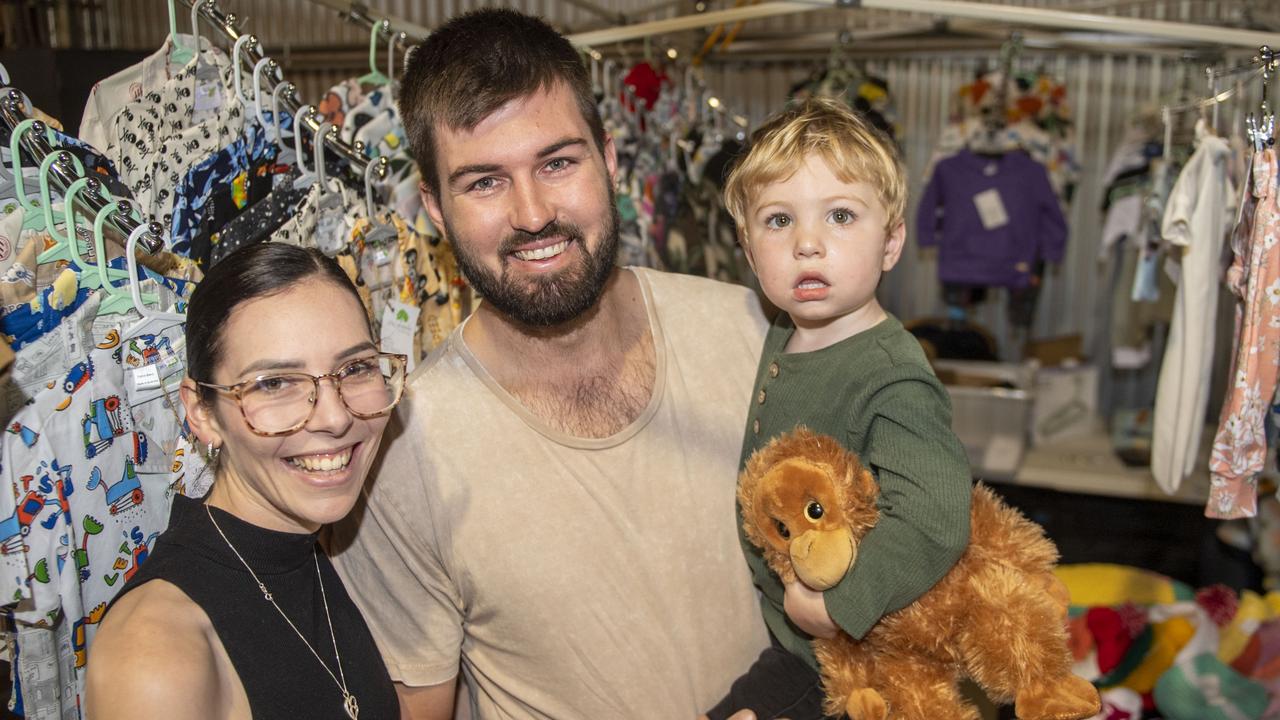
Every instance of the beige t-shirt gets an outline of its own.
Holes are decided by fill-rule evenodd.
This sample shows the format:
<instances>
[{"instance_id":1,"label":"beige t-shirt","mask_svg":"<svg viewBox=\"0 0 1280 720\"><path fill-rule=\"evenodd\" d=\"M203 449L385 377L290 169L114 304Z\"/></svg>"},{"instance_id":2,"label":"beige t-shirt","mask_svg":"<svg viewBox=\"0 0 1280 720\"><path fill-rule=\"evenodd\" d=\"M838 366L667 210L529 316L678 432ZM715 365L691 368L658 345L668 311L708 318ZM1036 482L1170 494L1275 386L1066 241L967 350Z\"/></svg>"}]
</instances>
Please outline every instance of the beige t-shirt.
<instances>
[{"instance_id":1,"label":"beige t-shirt","mask_svg":"<svg viewBox=\"0 0 1280 720\"><path fill-rule=\"evenodd\" d=\"M716 703L768 642L735 527L736 468L755 367L767 326L756 299L747 289L693 277L632 268L641 282L655 344L657 372L653 398L637 421L609 439L582 439L553 430L523 408L493 380L469 351L458 327L441 350L414 377L384 441L387 449L366 500L334 534L333 561L370 627L394 679L412 686L434 685L454 678L461 662L475 718L689 719Z\"/></svg>"}]
</instances>

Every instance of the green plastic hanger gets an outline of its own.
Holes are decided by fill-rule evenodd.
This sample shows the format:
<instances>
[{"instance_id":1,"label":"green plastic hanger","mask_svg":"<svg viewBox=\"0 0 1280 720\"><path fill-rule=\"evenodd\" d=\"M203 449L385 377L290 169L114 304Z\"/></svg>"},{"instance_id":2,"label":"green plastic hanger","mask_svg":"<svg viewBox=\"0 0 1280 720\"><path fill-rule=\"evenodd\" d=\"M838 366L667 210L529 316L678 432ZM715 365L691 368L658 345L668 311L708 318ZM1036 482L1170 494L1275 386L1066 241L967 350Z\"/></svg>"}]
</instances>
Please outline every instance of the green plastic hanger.
<instances>
[{"instance_id":1,"label":"green plastic hanger","mask_svg":"<svg viewBox=\"0 0 1280 720\"><path fill-rule=\"evenodd\" d=\"M38 120L27 119L20 122L14 129L10 137L11 164L15 195L24 212L23 230L44 230L46 226L46 220L39 203L31 201L25 193L23 173L20 160L21 154L20 140ZM54 130L46 125L46 137L52 146L55 142Z\"/></svg>"},{"instance_id":2,"label":"green plastic hanger","mask_svg":"<svg viewBox=\"0 0 1280 720\"><path fill-rule=\"evenodd\" d=\"M169 39L171 45L168 60L171 65L186 66L195 56L193 49L182 46L178 36L176 15L175 0L168 0L168 12L170 32Z\"/></svg>"},{"instance_id":3,"label":"green plastic hanger","mask_svg":"<svg viewBox=\"0 0 1280 720\"><path fill-rule=\"evenodd\" d=\"M96 220L103 215L99 212L94 224L94 241L97 263L91 263L79 255L79 242L71 244L74 260L81 269L80 286L92 289L98 289L110 283L111 279L127 279L127 271L108 268L102 228ZM95 181L87 179L81 179L76 181L68 188L64 202L66 225L69 237L77 237L75 218L74 200L85 185ZM105 199L111 200L110 196L105 192L100 192ZM98 188L102 191L102 186L98 183Z\"/></svg>"},{"instance_id":4,"label":"green plastic hanger","mask_svg":"<svg viewBox=\"0 0 1280 720\"><path fill-rule=\"evenodd\" d=\"M76 199L87 184L93 182L86 178L80 178L69 186L63 196L63 207L65 211L65 238L57 235L51 210L46 212L49 226L46 230L58 242L58 246L44 252L36 259L37 263L44 263L45 255L49 256L49 260L70 260L80 269L77 278L77 286L91 290L97 290L102 284L106 269L102 262L105 258L100 247L96 266L79 254L79 233L76 226ZM117 279L127 277L123 270L110 270ZM41 186L41 193L46 189Z\"/></svg>"},{"instance_id":5,"label":"green plastic hanger","mask_svg":"<svg viewBox=\"0 0 1280 720\"><path fill-rule=\"evenodd\" d=\"M75 239L73 235L62 235L57 228L52 211L52 201L49 176L52 165L64 154L72 158L73 163L82 176L84 172L83 167L78 158L66 151L58 151L47 156L41 163L39 177L41 199L45 225L44 229L54 241L54 247L43 251L37 256L37 262L42 264L58 260L77 261L78 248L71 246Z\"/></svg>"},{"instance_id":6,"label":"green plastic hanger","mask_svg":"<svg viewBox=\"0 0 1280 720\"><path fill-rule=\"evenodd\" d=\"M370 72L357 79L360 84L385 85L391 81L377 66L377 39L379 34L385 27L389 29L390 24L386 19L373 24L370 34L369 62Z\"/></svg>"},{"instance_id":7,"label":"green plastic hanger","mask_svg":"<svg viewBox=\"0 0 1280 720\"><path fill-rule=\"evenodd\" d=\"M132 280L130 272L137 272L131 265L131 270L119 270L108 268L105 262L100 262L97 267L97 282L94 286L103 289L103 296L98 309L98 315L119 314L135 309L140 309L128 288ZM107 220L112 214L119 211L120 203L114 200L95 215L93 230L95 249L100 259L105 258L105 240L104 227ZM158 303L159 299L158 295L139 295L140 302ZM118 286L112 283L112 279L125 279L125 283ZM145 222L138 225L145 231ZM135 249L126 247L126 252L131 252Z\"/></svg>"}]
</instances>

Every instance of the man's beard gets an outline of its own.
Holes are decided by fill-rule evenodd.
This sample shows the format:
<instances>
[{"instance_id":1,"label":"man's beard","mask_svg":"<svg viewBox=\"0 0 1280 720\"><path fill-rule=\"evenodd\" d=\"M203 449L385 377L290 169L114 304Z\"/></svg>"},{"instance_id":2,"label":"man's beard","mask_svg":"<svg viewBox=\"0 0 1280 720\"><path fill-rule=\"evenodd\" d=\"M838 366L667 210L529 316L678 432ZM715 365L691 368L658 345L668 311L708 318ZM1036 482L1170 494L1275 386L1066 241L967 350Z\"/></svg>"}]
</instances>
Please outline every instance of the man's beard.
<instances>
[{"instance_id":1,"label":"man's beard","mask_svg":"<svg viewBox=\"0 0 1280 720\"><path fill-rule=\"evenodd\" d=\"M553 221L537 233L516 230L501 243L498 252L502 270L500 274L493 273L477 259L468 255L467 243L444 218L444 226L462 273L484 300L503 316L525 326L546 328L560 326L581 316L597 304L614 268L618 245L620 220L611 187L605 225L601 228L600 244L593 253L589 248L584 235L578 225ZM570 246L577 245L583 256L582 261L553 274L513 278L508 267L513 249L546 238L568 239Z\"/></svg>"}]
</instances>

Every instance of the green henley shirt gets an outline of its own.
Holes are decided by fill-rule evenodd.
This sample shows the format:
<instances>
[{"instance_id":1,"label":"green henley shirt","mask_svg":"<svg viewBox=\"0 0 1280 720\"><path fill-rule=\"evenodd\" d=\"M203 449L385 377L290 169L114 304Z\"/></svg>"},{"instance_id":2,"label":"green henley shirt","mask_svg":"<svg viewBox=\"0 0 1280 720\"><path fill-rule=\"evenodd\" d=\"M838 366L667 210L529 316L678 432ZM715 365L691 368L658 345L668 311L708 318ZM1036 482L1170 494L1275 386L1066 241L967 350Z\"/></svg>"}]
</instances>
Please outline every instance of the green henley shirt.
<instances>
[{"instance_id":1,"label":"green henley shirt","mask_svg":"<svg viewBox=\"0 0 1280 720\"><path fill-rule=\"evenodd\" d=\"M893 317L827 348L805 353L786 353L784 349L795 328L784 312L767 334L755 383L740 463L740 470L752 454L771 439L801 425L836 438L873 470L880 487L878 524L862 539L854 566L839 584L823 593L831 618L854 638L861 639L882 616L910 604L928 590L956 563L968 543L972 480L965 450L951 429L951 403L947 391L933 373L917 340ZM742 531L742 514L738 509L740 538L756 585L761 589L763 616L769 628L785 647L817 669L810 636L791 623L784 611L784 587Z\"/></svg>"}]
</instances>

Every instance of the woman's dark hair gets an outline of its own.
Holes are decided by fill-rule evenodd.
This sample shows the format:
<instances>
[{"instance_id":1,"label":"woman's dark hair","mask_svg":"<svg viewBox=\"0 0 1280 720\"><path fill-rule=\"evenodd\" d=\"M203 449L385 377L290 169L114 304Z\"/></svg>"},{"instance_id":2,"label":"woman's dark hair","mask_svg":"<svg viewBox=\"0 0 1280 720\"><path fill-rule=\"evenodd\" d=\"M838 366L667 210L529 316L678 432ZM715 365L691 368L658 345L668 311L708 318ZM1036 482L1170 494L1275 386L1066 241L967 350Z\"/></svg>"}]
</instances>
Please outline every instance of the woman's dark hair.
<instances>
[{"instance_id":1,"label":"woman's dark hair","mask_svg":"<svg viewBox=\"0 0 1280 720\"><path fill-rule=\"evenodd\" d=\"M213 383L213 373L222 356L223 344L223 328L233 310L244 302L281 293L300 282L313 278L329 281L348 291L364 314L364 306L354 285L345 272L336 262L316 249L277 243L265 242L238 249L211 268L192 293L187 311L186 330L187 375L196 381ZM213 390L201 387L201 398L210 401Z\"/></svg>"}]
</instances>

